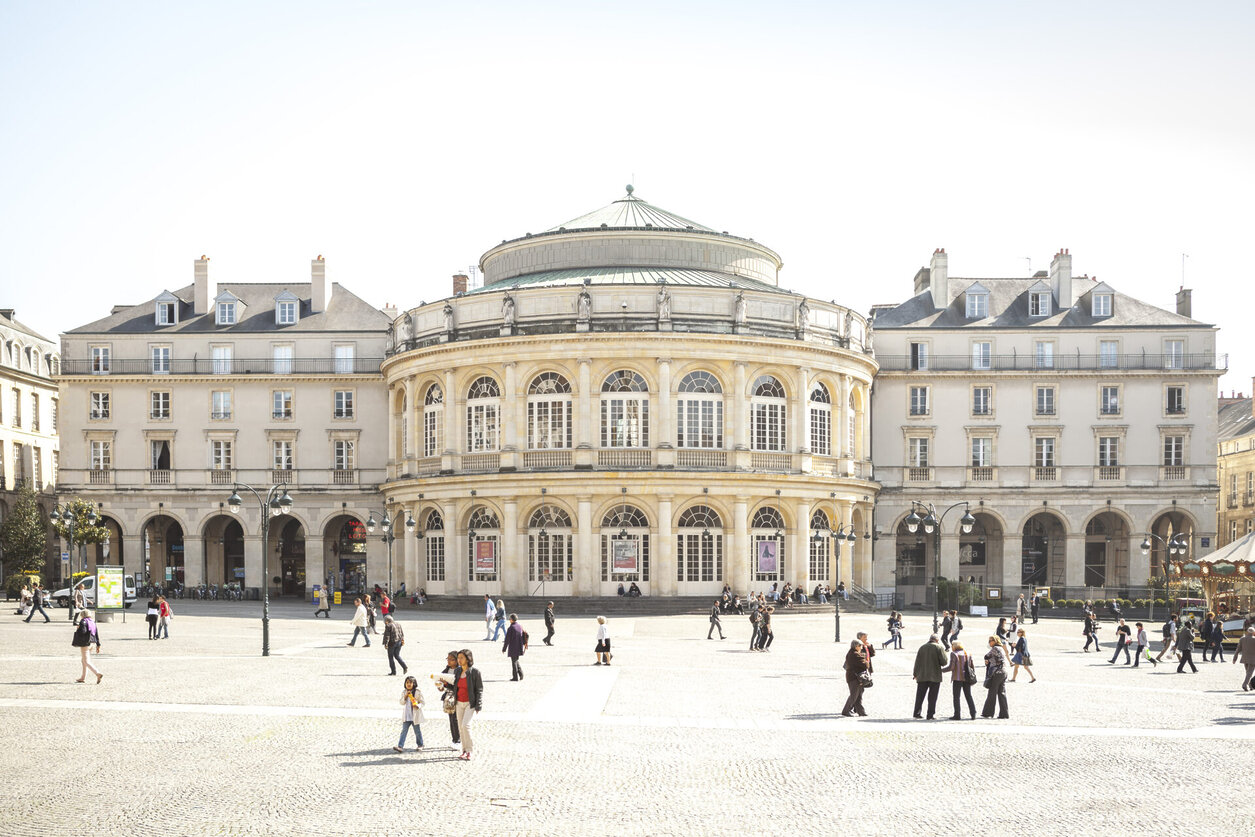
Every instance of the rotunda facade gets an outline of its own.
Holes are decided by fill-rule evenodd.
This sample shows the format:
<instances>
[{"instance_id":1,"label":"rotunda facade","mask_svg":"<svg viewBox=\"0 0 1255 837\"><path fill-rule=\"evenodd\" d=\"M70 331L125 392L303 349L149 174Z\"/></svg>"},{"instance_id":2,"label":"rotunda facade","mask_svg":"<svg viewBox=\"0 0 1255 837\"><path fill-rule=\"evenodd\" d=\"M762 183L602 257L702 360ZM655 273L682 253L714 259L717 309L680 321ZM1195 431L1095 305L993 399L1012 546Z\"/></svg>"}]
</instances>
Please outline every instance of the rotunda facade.
<instances>
[{"instance_id":1,"label":"rotunda facade","mask_svg":"<svg viewBox=\"0 0 1255 837\"><path fill-rule=\"evenodd\" d=\"M398 526L407 511L416 522L417 536L397 539L407 589L449 594L603 596L635 583L644 595L715 595L727 584L739 594L791 582L809 591L818 583L871 586L871 509L877 490L870 467L870 384L877 368L866 318L833 302L807 298L778 287L781 258L765 245L698 224L636 198L629 187L626 197L550 230L505 241L482 256L483 287L403 312L393 322L383 369L390 396L388 479L383 489Z\"/></svg>"}]
</instances>

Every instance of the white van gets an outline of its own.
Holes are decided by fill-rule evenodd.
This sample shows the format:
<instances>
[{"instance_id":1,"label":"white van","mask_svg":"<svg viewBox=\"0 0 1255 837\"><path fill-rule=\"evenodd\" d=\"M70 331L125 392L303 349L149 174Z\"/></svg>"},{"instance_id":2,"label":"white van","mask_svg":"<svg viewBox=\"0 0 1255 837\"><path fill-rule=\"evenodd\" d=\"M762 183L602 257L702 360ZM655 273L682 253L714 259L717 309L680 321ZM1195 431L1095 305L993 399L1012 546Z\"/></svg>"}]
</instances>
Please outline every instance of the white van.
<instances>
[{"instance_id":1,"label":"white van","mask_svg":"<svg viewBox=\"0 0 1255 837\"><path fill-rule=\"evenodd\" d=\"M91 608L95 608L96 576L85 576L80 580L84 587L84 593L86 605ZM123 578L124 584L124 606L129 609L136 600L136 587L134 577L126 574ZM58 607L69 607L73 599L73 589L68 587L53 592L51 597Z\"/></svg>"}]
</instances>

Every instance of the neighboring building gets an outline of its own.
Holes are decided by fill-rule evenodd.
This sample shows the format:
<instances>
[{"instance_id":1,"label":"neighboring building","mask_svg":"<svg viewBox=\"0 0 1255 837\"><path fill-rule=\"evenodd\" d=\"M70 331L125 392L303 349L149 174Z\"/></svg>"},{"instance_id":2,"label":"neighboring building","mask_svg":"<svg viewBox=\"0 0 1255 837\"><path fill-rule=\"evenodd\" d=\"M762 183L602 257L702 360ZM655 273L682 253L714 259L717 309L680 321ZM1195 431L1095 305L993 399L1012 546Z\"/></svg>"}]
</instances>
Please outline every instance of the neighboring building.
<instances>
[{"instance_id":1,"label":"neighboring building","mask_svg":"<svg viewBox=\"0 0 1255 837\"><path fill-rule=\"evenodd\" d=\"M1178 293L1176 313L1151 306L1089 277L1073 277L1069 252L1058 252L1047 271L1026 279L949 277L947 253L939 249L915 277L913 298L899 305L876 307L874 325L880 369L873 396L874 462L883 489L875 520L893 547L894 562L877 562L877 587L897 590L907 604L930 600L934 572L933 537L909 533L905 524L913 499L934 504L939 510L966 500L978 523L970 534L959 535L961 508L944 519L939 575L948 579L971 579L1009 595L1034 585L1101 593L1142 587L1163 574L1163 548L1157 541L1148 557L1138 548L1146 531L1166 538L1180 531L1191 537L1191 556L1214 548L1216 385L1226 363L1215 355L1215 328L1190 318L1190 290Z\"/></svg>"},{"instance_id":2,"label":"neighboring building","mask_svg":"<svg viewBox=\"0 0 1255 837\"><path fill-rule=\"evenodd\" d=\"M1218 547L1231 543L1253 530L1253 516L1255 512L1255 405L1255 399L1240 396L1221 399L1218 410L1217 466L1218 470L1219 499L1217 505Z\"/></svg>"},{"instance_id":3,"label":"neighboring building","mask_svg":"<svg viewBox=\"0 0 1255 837\"><path fill-rule=\"evenodd\" d=\"M870 586L871 506L877 490L868 465L869 389L876 368L864 317L839 305L794 294L779 287L780 257L764 245L697 224L635 198L630 187L625 198L548 231L501 242L480 259L485 286L466 294L465 276L454 277L454 297L413 308L398 317L383 370L390 392L388 498L414 515L422 538L407 538L406 583L430 592L602 596L635 582L646 595L713 595L726 583L741 593L791 582L806 587L843 580ZM836 562L832 530L858 533Z\"/></svg>"},{"instance_id":4,"label":"neighboring building","mask_svg":"<svg viewBox=\"0 0 1255 837\"><path fill-rule=\"evenodd\" d=\"M18 322L13 309L0 309L0 521L14 508L17 490L28 485L40 494L38 504L45 517L52 511L58 475L58 390L53 378L61 358L56 343ZM57 547L50 537L49 557L56 559ZM53 561L48 568L54 572L58 569Z\"/></svg>"},{"instance_id":5,"label":"neighboring building","mask_svg":"<svg viewBox=\"0 0 1255 837\"><path fill-rule=\"evenodd\" d=\"M65 447L61 491L96 501L113 537L90 551L89 568L106 558L158 583L180 580L190 585L237 582L254 589L262 584L259 507L250 493L238 518L225 505L236 481L254 486L263 496L274 483L288 483L295 503L291 516L272 519L268 548L275 593L299 595L330 579L336 589L351 591L386 577L386 553L378 538L367 539L362 522L378 503L377 486L385 476L386 441L380 432L387 397L379 367L390 317L337 284L327 285L322 257L313 261L311 283L210 284L207 257L195 261L193 285L164 292L140 305L116 305L108 317L63 334L61 381Z\"/></svg>"}]
</instances>

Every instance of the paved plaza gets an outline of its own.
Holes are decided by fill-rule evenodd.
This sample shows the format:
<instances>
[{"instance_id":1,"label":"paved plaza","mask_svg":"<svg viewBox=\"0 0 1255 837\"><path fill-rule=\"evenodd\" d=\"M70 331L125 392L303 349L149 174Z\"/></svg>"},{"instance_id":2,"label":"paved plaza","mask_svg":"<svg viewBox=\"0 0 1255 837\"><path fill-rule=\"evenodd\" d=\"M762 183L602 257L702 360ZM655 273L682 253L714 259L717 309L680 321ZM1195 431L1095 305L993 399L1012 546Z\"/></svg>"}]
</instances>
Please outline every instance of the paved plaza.
<instances>
[{"instance_id":1,"label":"paved plaza","mask_svg":"<svg viewBox=\"0 0 1255 837\"><path fill-rule=\"evenodd\" d=\"M403 655L428 699L423 752L396 754L401 677L389 677L383 645L349 648L348 607L336 608L332 621L312 618L312 607L284 601L273 606L270 658L260 657L259 604L176 602L170 641L148 642L142 611L102 626L101 685L74 684L80 668L65 610L51 609L54 622L23 624L9 606L0 621L0 709L4 733L1 833L17 835L384 834L832 833L843 834L1226 834L1255 814L1250 795L1255 696L1240 692L1240 665L1199 663L1199 674L1108 665L1111 652L1083 654L1079 623L1047 620L1029 628L1038 682L1009 684L1011 721L911 721L914 649L927 638L930 614L906 614L906 649L878 652L866 720L838 716L846 691L839 663L856 629L884 639L882 615L844 615L841 645L834 644L832 614L777 617L771 653L748 653L748 619L725 617L726 641L707 641L705 617L612 617L612 667L592 667L595 621L560 614L554 648L543 647L539 616L522 614L532 639L523 681L514 684L499 644L484 642L482 619L411 609L400 614L407 640ZM471 647L485 678L485 699L472 762L458 762L429 674L439 671L448 649ZM968 617L964 637L976 649L994 621ZM944 685L937 715L950 715L949 683Z\"/></svg>"}]
</instances>

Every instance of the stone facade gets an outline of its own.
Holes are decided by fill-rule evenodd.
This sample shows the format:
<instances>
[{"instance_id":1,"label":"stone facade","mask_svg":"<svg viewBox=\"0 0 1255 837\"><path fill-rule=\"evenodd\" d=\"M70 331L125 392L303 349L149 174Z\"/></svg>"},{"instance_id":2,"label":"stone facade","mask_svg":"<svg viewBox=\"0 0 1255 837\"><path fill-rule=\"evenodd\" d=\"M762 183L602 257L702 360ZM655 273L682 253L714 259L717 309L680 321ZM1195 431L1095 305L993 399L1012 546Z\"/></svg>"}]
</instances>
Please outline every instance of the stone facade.
<instances>
[{"instance_id":1,"label":"stone facade","mask_svg":"<svg viewBox=\"0 0 1255 837\"><path fill-rule=\"evenodd\" d=\"M1219 428L1217 446L1217 459L1219 494L1217 505L1217 546L1224 546L1251 532L1255 523L1255 420L1254 399L1240 396L1233 398L1222 398L1218 409Z\"/></svg>"}]
</instances>

